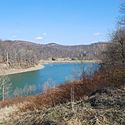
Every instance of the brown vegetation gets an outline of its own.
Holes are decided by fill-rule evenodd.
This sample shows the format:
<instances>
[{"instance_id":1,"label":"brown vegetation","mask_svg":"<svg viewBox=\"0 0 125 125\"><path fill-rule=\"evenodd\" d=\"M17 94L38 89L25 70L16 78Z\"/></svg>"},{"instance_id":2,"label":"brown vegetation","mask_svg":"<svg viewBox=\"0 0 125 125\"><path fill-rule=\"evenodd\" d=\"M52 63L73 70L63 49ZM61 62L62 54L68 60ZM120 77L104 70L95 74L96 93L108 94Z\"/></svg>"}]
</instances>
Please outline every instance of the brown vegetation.
<instances>
[{"instance_id":1,"label":"brown vegetation","mask_svg":"<svg viewBox=\"0 0 125 125\"><path fill-rule=\"evenodd\" d=\"M35 101L33 100L32 99L33 103L29 105L22 105L25 106L31 106L29 107L24 107L23 110L21 108L22 113L18 109L17 112L12 114L8 117L7 117L1 122L0 123L8 125L21 125L19 124L28 125L40 124L44 125L48 124L61 125L77 125L82 124L89 125L93 124L94 125L98 124L105 125L110 125L117 124L124 125L125 123L125 92L123 87L116 88L110 87L106 87L108 88L103 88L98 90L94 92L85 99L85 97L79 101L74 100L73 107L72 109L72 102L68 101L68 103L63 104L59 104L56 106L48 108L43 108L41 103L44 103L42 98L38 97L37 99L39 100ZM49 93L48 97L46 94L46 103L48 103L47 101L50 95ZM58 96L59 92L55 94ZM36 105L39 103L41 105ZM38 106L38 108L36 107L34 106ZM57 99L58 97L54 98ZM53 100L48 100L51 101ZM28 108L30 109L25 109Z\"/></svg>"},{"instance_id":2,"label":"brown vegetation","mask_svg":"<svg viewBox=\"0 0 125 125\"><path fill-rule=\"evenodd\" d=\"M88 79L85 75L83 80L68 82L70 83L66 83L55 88L52 88L47 90L40 95L38 96L20 97L14 99L6 100L5 101L0 103L0 106L3 107L9 105L20 103L24 103L25 101L25 105L22 107L20 107L21 112L22 111L31 110L41 109L49 107L52 107L59 104L65 103L71 101L71 96L75 97L72 99L74 99L73 101L81 100L82 99L86 99L86 97L90 95L97 90L98 90L105 87L117 85L113 83L115 82L113 81L117 81L115 80L111 81L111 78L106 76L110 75L110 73L107 69L107 71L103 71L101 70L96 73L95 73L94 77L89 79ZM125 84L123 83L119 84L118 85L119 86ZM71 95L71 90L73 91L73 95ZM118 72L113 72L116 73L120 73Z\"/></svg>"},{"instance_id":3,"label":"brown vegetation","mask_svg":"<svg viewBox=\"0 0 125 125\"><path fill-rule=\"evenodd\" d=\"M99 91L95 93L95 95L90 96L88 100L86 101L81 100L74 103L74 110L72 110L71 103L62 104L54 107L43 110L37 110L29 112L23 113L14 117L13 118L13 114L10 118L9 116L9 120L7 119L5 119L9 121L5 124L8 125L7 123L9 123L9 125L18 125L22 124L27 125L41 124L44 125L48 124L53 125L83 125L115 125L113 124L120 125L118 124L123 125L125 124L125 99L125 95L124 97L125 92L123 88L105 88L107 89L102 89Z\"/></svg>"}]
</instances>

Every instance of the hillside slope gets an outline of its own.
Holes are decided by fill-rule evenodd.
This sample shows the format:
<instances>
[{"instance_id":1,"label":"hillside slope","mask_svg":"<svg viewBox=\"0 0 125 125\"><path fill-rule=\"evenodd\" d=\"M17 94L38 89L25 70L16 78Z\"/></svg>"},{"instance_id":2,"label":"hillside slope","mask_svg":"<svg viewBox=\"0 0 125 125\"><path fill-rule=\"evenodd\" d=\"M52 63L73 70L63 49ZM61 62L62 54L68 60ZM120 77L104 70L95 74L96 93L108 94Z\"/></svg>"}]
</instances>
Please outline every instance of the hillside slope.
<instances>
[{"instance_id":1,"label":"hillside slope","mask_svg":"<svg viewBox=\"0 0 125 125\"><path fill-rule=\"evenodd\" d=\"M124 125L125 123L125 91L123 87L119 88L106 88L95 92L85 100L77 101L73 103L74 102L70 102L65 104L61 104L52 108L41 110L37 110L21 113L13 114L8 117L1 122L0 124L2 125L6 124L7 125Z\"/></svg>"},{"instance_id":2,"label":"hillside slope","mask_svg":"<svg viewBox=\"0 0 125 125\"><path fill-rule=\"evenodd\" d=\"M96 59L100 56L97 55L101 52L99 51L104 51L108 43L104 42L101 42L88 45L80 45L68 46L60 45L55 43L45 44L36 44L31 42L23 41L12 41L6 40L4 41L0 41L0 62L6 62L8 57L8 59L10 64L13 63L17 62L18 63L23 61L23 63L28 62L30 59L34 64L34 60L36 62L41 59L45 59L54 57L57 58L76 58L80 55L78 54L84 54L84 59Z\"/></svg>"}]
</instances>

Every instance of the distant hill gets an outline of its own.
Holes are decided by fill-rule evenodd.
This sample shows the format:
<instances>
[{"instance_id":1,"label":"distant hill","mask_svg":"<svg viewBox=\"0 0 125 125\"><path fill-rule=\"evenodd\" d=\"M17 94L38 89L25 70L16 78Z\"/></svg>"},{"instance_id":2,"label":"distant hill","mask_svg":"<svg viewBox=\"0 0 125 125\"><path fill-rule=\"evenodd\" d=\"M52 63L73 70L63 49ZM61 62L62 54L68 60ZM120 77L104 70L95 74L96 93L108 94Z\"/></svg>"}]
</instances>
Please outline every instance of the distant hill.
<instances>
[{"instance_id":1,"label":"distant hill","mask_svg":"<svg viewBox=\"0 0 125 125\"><path fill-rule=\"evenodd\" d=\"M26 41L22 41L16 40L15 41L7 40L4 41L0 40L0 62L7 62L7 59L10 65L14 64L15 65L20 63L20 65L29 65L29 67L32 65L37 64L38 61L42 59L55 58L79 58L79 55L82 54L84 55L83 59L90 60L94 60L99 59L99 55L101 51L104 51L108 43L106 42L100 42L88 45L71 45L73 46L65 45L60 45L55 43L43 44L38 44Z\"/></svg>"},{"instance_id":2,"label":"distant hill","mask_svg":"<svg viewBox=\"0 0 125 125\"><path fill-rule=\"evenodd\" d=\"M92 59L97 59L99 54L100 54L100 52L105 50L106 46L110 43L106 42L100 42L96 43L88 45L71 45L73 46L65 45L61 45L54 43L50 43L42 46L45 46L43 47L47 49L48 47L49 51L50 51L54 54L51 55L50 53L51 56L58 57L66 57L75 58L75 57L77 58L81 53L87 55L83 58L85 59L89 59L94 60Z\"/></svg>"}]
</instances>

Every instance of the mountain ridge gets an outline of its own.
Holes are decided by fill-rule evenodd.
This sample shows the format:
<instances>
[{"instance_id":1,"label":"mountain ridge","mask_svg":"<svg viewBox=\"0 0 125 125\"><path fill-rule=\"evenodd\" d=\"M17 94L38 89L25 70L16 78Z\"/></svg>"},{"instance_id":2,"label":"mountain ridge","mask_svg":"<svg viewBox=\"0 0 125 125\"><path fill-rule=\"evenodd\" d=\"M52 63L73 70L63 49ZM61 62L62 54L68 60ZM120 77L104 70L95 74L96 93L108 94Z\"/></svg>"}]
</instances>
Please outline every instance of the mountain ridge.
<instances>
[{"instance_id":1,"label":"mountain ridge","mask_svg":"<svg viewBox=\"0 0 125 125\"><path fill-rule=\"evenodd\" d=\"M78 59L81 54L83 55L82 59L87 60L99 60L100 54L101 52L105 50L106 46L110 43L106 42L101 42L95 43L88 45L62 45L55 43L43 44L39 44L31 42L26 41L14 40L15 41L9 40L3 40L5 41L0 40L0 63L8 63L11 65L17 65L15 64L24 65L24 64L27 65L28 63L28 67L33 66L33 65L38 63L41 60L45 60L55 58L63 58Z\"/></svg>"}]
</instances>

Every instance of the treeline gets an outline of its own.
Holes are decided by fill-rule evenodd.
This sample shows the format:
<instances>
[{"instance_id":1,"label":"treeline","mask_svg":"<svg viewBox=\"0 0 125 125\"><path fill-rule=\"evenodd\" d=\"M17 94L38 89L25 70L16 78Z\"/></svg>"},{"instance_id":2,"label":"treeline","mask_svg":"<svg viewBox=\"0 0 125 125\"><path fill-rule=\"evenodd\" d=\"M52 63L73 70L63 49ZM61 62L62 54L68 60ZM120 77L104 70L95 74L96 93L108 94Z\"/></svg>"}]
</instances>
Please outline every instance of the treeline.
<instances>
[{"instance_id":1,"label":"treeline","mask_svg":"<svg viewBox=\"0 0 125 125\"><path fill-rule=\"evenodd\" d=\"M119 27L113 32L111 33L111 37L110 41L111 41L110 43L102 54L102 63L103 61L102 67L102 71L103 71L105 75L105 79L106 79L112 84L116 86L125 85L125 2L121 4L121 9L120 7L122 14L122 16L117 23Z\"/></svg>"},{"instance_id":2,"label":"treeline","mask_svg":"<svg viewBox=\"0 0 125 125\"><path fill-rule=\"evenodd\" d=\"M8 41L0 41L0 63L4 63L12 67L17 66L26 67L30 67L36 64L38 64L38 63L40 59L40 56L39 58L35 47L29 44L29 43L24 45L22 42L22 45L20 41L19 43L15 41L16 42Z\"/></svg>"},{"instance_id":3,"label":"treeline","mask_svg":"<svg viewBox=\"0 0 125 125\"><path fill-rule=\"evenodd\" d=\"M80 53L81 54L84 55L83 58L84 59L90 60L94 59L98 59L98 56L101 50L104 50L107 45L107 43L99 43L88 45L70 46L66 46L55 44L47 44L45 45L41 44L37 44L25 41L12 41L8 40L4 41L0 40L0 63L4 63L11 67L18 67L16 66L25 67L30 67L35 65L39 63L40 60L45 60L49 58L68 58L75 59L79 58Z\"/></svg>"}]
</instances>

